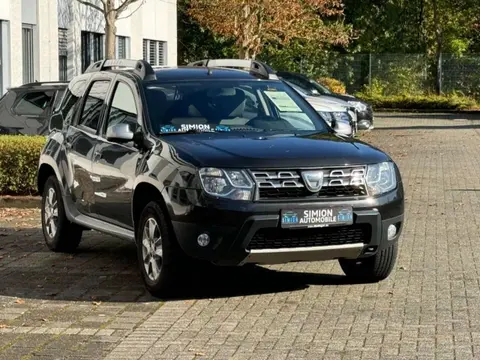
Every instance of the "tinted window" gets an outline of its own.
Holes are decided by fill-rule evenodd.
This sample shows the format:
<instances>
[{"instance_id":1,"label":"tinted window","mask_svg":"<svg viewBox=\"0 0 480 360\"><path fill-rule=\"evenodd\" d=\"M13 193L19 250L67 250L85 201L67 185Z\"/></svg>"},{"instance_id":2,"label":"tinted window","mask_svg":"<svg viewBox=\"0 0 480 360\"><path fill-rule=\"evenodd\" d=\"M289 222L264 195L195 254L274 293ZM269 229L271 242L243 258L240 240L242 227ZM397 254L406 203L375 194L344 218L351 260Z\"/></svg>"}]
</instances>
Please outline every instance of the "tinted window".
<instances>
[{"instance_id":1,"label":"tinted window","mask_svg":"<svg viewBox=\"0 0 480 360\"><path fill-rule=\"evenodd\" d=\"M85 91L86 85L86 80L81 80L83 81L78 81L70 84L68 88L60 106L60 110L62 113L65 123L72 123L74 113L80 102L80 100L83 95Z\"/></svg>"},{"instance_id":2,"label":"tinted window","mask_svg":"<svg viewBox=\"0 0 480 360\"><path fill-rule=\"evenodd\" d=\"M53 96L53 91L46 92L42 91L36 92L31 92L24 94L20 100L15 107L14 112L20 115L42 115L43 113L50 103Z\"/></svg>"},{"instance_id":3,"label":"tinted window","mask_svg":"<svg viewBox=\"0 0 480 360\"><path fill-rule=\"evenodd\" d=\"M62 100L65 93L65 90L63 89L59 90L57 90L55 97L54 106L53 104L53 109L56 110L58 109L60 105Z\"/></svg>"},{"instance_id":4,"label":"tinted window","mask_svg":"<svg viewBox=\"0 0 480 360\"><path fill-rule=\"evenodd\" d=\"M110 82L111 81L95 81L88 92L81 116L78 124L96 130L99 124L101 113Z\"/></svg>"},{"instance_id":5,"label":"tinted window","mask_svg":"<svg viewBox=\"0 0 480 360\"><path fill-rule=\"evenodd\" d=\"M158 133L193 129L209 131L277 131L281 132L302 131L326 131L326 124L315 111L299 94L281 81L233 80L193 81L163 84L150 84L146 86L146 94L149 116L154 130ZM169 96L173 91L175 96Z\"/></svg>"},{"instance_id":6,"label":"tinted window","mask_svg":"<svg viewBox=\"0 0 480 360\"><path fill-rule=\"evenodd\" d=\"M118 82L115 89L107 120L107 128L113 126L117 124L125 123L129 124L132 131L135 131L137 126L137 111L134 94L133 93L129 86L122 82Z\"/></svg>"}]
</instances>

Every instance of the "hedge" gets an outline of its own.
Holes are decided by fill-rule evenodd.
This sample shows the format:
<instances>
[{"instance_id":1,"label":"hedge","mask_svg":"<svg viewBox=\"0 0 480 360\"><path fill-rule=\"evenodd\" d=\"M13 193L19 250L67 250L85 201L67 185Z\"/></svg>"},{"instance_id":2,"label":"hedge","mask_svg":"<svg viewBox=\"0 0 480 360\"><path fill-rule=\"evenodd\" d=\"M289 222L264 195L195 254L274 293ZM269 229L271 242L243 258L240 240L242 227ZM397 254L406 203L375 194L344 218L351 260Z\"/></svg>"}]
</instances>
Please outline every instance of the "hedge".
<instances>
[{"instance_id":1,"label":"hedge","mask_svg":"<svg viewBox=\"0 0 480 360\"><path fill-rule=\"evenodd\" d=\"M331 91L335 93L341 94L345 94L346 92L346 86L340 81L336 79L327 77L322 77L317 80L318 82L319 83L326 87Z\"/></svg>"},{"instance_id":2,"label":"hedge","mask_svg":"<svg viewBox=\"0 0 480 360\"><path fill-rule=\"evenodd\" d=\"M367 102L375 109L387 109L410 110L455 110L459 111L472 110L480 110L480 105L473 99L468 97L456 95L393 95L389 96L375 95L371 95L365 92L360 92L355 94L355 96Z\"/></svg>"},{"instance_id":3,"label":"hedge","mask_svg":"<svg viewBox=\"0 0 480 360\"><path fill-rule=\"evenodd\" d=\"M0 135L0 195L34 195L37 191L36 180L39 157L42 148L47 138L40 136L24 136Z\"/></svg>"}]
</instances>

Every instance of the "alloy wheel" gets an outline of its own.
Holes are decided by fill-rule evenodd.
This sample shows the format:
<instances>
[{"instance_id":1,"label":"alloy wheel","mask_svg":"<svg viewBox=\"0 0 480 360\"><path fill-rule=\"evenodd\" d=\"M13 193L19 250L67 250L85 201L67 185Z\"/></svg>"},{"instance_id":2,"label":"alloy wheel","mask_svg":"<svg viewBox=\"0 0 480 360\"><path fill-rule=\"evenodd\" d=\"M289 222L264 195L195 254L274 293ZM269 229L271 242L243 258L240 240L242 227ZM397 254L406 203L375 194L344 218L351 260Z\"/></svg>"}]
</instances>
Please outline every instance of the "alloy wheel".
<instances>
[{"instance_id":1,"label":"alloy wheel","mask_svg":"<svg viewBox=\"0 0 480 360\"><path fill-rule=\"evenodd\" d=\"M58 202L56 192L54 188L50 188L48 191L47 197L45 201L44 210L44 217L46 232L50 238L54 238L57 232L58 226Z\"/></svg>"},{"instance_id":2,"label":"alloy wheel","mask_svg":"<svg viewBox=\"0 0 480 360\"><path fill-rule=\"evenodd\" d=\"M145 223L142 238L142 255L145 272L149 279L155 282L159 279L162 267L163 254L162 245L162 239L160 229L158 222L150 216Z\"/></svg>"}]
</instances>

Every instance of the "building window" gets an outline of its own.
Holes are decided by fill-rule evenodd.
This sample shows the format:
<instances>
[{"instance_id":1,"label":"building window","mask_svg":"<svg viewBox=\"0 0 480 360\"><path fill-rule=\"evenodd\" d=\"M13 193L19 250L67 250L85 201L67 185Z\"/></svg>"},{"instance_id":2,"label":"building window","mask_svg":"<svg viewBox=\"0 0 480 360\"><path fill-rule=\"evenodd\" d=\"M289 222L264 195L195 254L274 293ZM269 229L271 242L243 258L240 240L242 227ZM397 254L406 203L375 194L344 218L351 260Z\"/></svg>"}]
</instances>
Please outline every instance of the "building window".
<instances>
[{"instance_id":1,"label":"building window","mask_svg":"<svg viewBox=\"0 0 480 360\"><path fill-rule=\"evenodd\" d=\"M81 34L81 47L82 69L82 73L86 70L91 63L98 61L104 58L104 34L82 31Z\"/></svg>"},{"instance_id":2,"label":"building window","mask_svg":"<svg viewBox=\"0 0 480 360\"><path fill-rule=\"evenodd\" d=\"M166 65L166 42L153 40L143 39L143 59L149 62L153 66Z\"/></svg>"},{"instance_id":3,"label":"building window","mask_svg":"<svg viewBox=\"0 0 480 360\"><path fill-rule=\"evenodd\" d=\"M129 53L128 49L129 43L129 38L127 37L121 36L117 36L116 40L116 58L119 59L125 59L129 57Z\"/></svg>"},{"instance_id":4,"label":"building window","mask_svg":"<svg viewBox=\"0 0 480 360\"><path fill-rule=\"evenodd\" d=\"M33 26L24 24L22 27L22 55L23 77L23 84L34 82L34 46L33 38L34 40L33 30Z\"/></svg>"},{"instance_id":5,"label":"building window","mask_svg":"<svg viewBox=\"0 0 480 360\"><path fill-rule=\"evenodd\" d=\"M67 81L68 73L67 63L68 57L68 46L67 33L67 29L60 28L58 29L59 35L58 33L59 40L58 38L59 52L59 81Z\"/></svg>"}]
</instances>

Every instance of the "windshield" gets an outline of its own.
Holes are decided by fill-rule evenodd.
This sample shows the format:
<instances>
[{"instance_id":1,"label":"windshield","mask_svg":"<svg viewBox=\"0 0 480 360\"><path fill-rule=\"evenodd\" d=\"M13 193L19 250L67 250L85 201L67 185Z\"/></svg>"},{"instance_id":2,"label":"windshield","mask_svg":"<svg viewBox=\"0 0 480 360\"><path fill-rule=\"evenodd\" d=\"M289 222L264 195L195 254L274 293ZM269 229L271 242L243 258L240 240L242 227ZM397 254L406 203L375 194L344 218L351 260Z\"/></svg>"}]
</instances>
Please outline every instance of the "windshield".
<instances>
[{"instance_id":1,"label":"windshield","mask_svg":"<svg viewBox=\"0 0 480 360\"><path fill-rule=\"evenodd\" d=\"M149 83L145 88L148 110L152 128L156 134L190 131L272 131L288 133L296 133L304 131L327 132L329 127L316 111L304 101L300 95L280 81L240 80L206 80L165 83Z\"/></svg>"}]
</instances>

